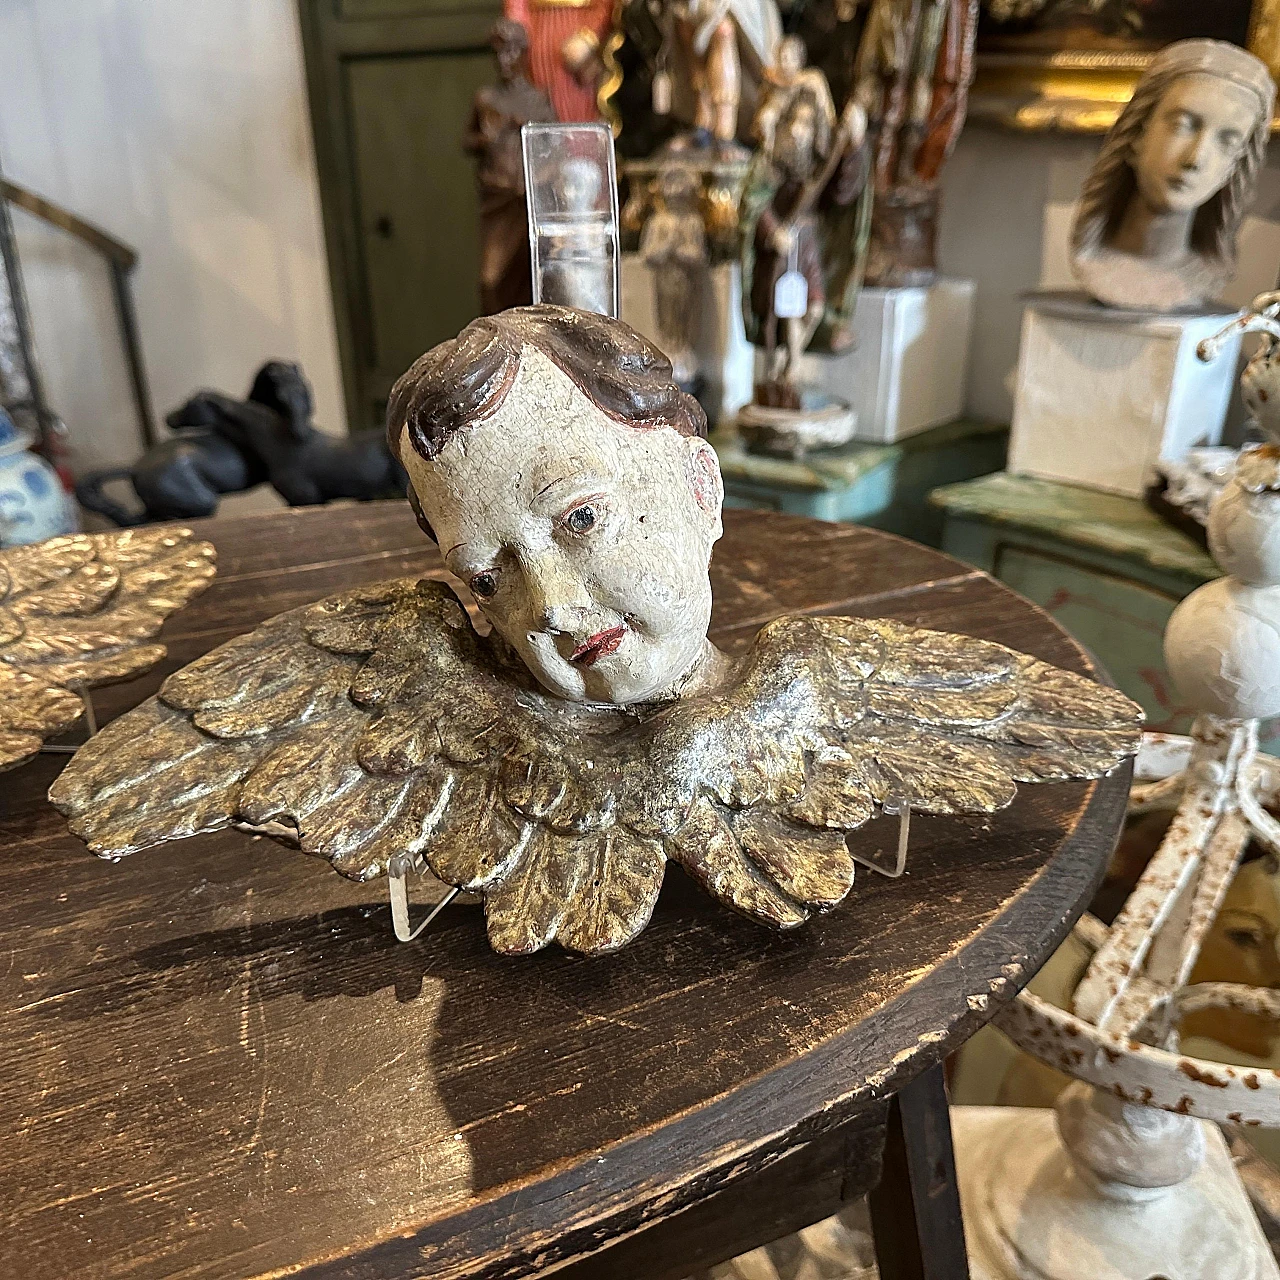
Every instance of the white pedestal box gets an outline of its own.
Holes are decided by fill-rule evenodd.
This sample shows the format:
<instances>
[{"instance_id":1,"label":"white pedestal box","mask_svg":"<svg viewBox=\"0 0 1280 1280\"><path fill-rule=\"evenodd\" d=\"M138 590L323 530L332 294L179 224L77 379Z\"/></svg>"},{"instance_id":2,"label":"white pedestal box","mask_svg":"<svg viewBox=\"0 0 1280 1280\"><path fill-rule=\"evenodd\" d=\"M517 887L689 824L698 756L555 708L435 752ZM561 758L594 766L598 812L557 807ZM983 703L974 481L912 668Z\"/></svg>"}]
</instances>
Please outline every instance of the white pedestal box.
<instances>
[{"instance_id":1,"label":"white pedestal box","mask_svg":"<svg viewBox=\"0 0 1280 1280\"><path fill-rule=\"evenodd\" d=\"M1226 324L1235 313L1228 311L1170 315L1124 312L1104 307L1075 294L1030 295L1023 322L1009 460L1010 472L1141 497L1150 482L1156 461L1181 459L1193 446L1218 443L1237 374L1240 337L1230 340L1211 364L1197 360L1196 345Z\"/></svg>"},{"instance_id":2,"label":"white pedestal box","mask_svg":"<svg viewBox=\"0 0 1280 1280\"><path fill-rule=\"evenodd\" d=\"M699 336L695 346L700 372L707 382L700 399L713 427L753 399L754 350L746 339L741 308L741 275L737 262L707 268L701 272L703 282L699 320ZM652 274L638 254L623 254L621 270L622 306L621 319L660 347L655 317Z\"/></svg>"},{"instance_id":3,"label":"white pedestal box","mask_svg":"<svg viewBox=\"0 0 1280 1280\"><path fill-rule=\"evenodd\" d=\"M802 359L799 381L847 402L858 412L857 439L889 443L960 417L964 411L970 341L973 324L976 286L971 280L941 279L926 288L864 288L859 296L854 319L854 348L838 355L808 354Z\"/></svg>"}]
</instances>

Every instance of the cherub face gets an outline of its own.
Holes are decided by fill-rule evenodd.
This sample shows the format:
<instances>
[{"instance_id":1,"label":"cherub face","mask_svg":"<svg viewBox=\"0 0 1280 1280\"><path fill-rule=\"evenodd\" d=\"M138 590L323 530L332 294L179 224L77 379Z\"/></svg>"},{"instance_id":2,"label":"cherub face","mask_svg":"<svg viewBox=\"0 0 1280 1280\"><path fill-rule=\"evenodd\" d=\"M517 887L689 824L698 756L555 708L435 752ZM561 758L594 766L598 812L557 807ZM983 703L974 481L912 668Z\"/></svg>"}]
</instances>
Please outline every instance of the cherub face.
<instances>
[{"instance_id":1,"label":"cherub face","mask_svg":"<svg viewBox=\"0 0 1280 1280\"><path fill-rule=\"evenodd\" d=\"M665 696L703 657L712 604L707 564L721 529L722 483L713 450L702 440L683 436L671 428L639 429L612 420L540 351L526 347L513 385L495 414L451 438L433 460L423 460L405 439L401 453L422 509L432 526L449 569L468 584L482 611L546 689L567 699L629 704Z\"/></svg>"},{"instance_id":2,"label":"cherub face","mask_svg":"<svg viewBox=\"0 0 1280 1280\"><path fill-rule=\"evenodd\" d=\"M1151 210L1161 213L1189 213L1201 206L1226 185L1247 144L1257 120L1258 102L1250 91L1220 77L1194 73L1176 80L1162 96L1134 149L1133 166L1141 196Z\"/></svg>"}]
</instances>

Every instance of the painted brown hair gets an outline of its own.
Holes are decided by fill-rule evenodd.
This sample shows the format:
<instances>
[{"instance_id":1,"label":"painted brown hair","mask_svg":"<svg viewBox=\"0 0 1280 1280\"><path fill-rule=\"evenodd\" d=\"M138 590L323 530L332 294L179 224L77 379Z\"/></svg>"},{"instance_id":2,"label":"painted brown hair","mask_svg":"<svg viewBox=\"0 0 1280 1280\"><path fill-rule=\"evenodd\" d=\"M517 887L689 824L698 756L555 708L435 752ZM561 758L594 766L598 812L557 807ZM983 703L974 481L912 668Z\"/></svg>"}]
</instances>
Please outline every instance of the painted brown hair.
<instances>
[{"instance_id":1,"label":"painted brown hair","mask_svg":"<svg viewBox=\"0 0 1280 1280\"><path fill-rule=\"evenodd\" d=\"M403 434L421 457L432 460L455 434L480 423L498 409L514 382L523 348L536 348L566 374L585 395L609 417L622 424L642 430L669 426L685 436L706 436L706 416L696 400L673 382L670 361L654 346L621 321L566 307L545 304L516 308L472 321L456 338L437 345L421 357L395 384L389 401L387 418L388 444L398 458Z\"/></svg>"}]
</instances>

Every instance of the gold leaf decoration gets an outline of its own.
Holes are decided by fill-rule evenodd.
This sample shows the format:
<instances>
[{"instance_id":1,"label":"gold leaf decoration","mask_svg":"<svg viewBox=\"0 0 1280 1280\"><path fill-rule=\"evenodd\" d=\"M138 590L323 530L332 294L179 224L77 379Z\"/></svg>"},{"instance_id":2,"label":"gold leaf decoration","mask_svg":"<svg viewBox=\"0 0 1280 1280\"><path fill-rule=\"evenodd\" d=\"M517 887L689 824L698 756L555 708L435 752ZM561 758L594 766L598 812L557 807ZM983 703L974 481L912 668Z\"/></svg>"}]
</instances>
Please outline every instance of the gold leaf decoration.
<instances>
[{"instance_id":1,"label":"gold leaf decoration","mask_svg":"<svg viewBox=\"0 0 1280 1280\"><path fill-rule=\"evenodd\" d=\"M716 690L655 706L621 709L563 702L541 691L498 640L479 636L443 583L405 579L348 592L280 616L169 677L157 697L116 721L78 752L50 794L94 852L112 857L236 821L282 823L303 847L355 880L385 874L390 860L421 853L439 879L484 895L489 942L499 951L525 955L553 942L588 955L618 950L646 927L671 860L724 905L773 928L790 928L839 904L854 882L848 835L887 808L946 814L989 814L1011 803L1018 783L1101 776L1133 753L1140 739L1141 711L1118 692L990 642L879 621L806 616L781 618L766 626Z\"/></svg>"},{"instance_id":2,"label":"gold leaf decoration","mask_svg":"<svg viewBox=\"0 0 1280 1280\"><path fill-rule=\"evenodd\" d=\"M82 714L83 702L77 691L129 679L154 666L166 653L163 645L151 643L167 617L206 589L216 572L213 545L195 539L191 529L166 527L112 533L71 535L0 551L0 771L16 767L37 754L46 739L70 728Z\"/></svg>"}]
</instances>

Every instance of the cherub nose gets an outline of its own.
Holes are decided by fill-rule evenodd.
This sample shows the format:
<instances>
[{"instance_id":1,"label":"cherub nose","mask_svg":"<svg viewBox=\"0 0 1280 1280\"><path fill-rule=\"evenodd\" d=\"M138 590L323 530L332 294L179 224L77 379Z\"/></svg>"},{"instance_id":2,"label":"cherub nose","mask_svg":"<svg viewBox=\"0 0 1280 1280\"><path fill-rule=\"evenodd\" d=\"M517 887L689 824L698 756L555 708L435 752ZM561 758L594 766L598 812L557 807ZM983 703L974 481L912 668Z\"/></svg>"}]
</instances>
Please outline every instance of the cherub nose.
<instances>
[{"instance_id":1,"label":"cherub nose","mask_svg":"<svg viewBox=\"0 0 1280 1280\"><path fill-rule=\"evenodd\" d=\"M581 579L565 563L563 557L552 549L526 558L522 566L529 596L529 613L533 625L539 629L557 631L573 631L579 615L591 606L591 597Z\"/></svg>"}]
</instances>

